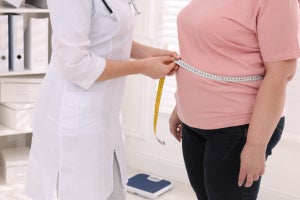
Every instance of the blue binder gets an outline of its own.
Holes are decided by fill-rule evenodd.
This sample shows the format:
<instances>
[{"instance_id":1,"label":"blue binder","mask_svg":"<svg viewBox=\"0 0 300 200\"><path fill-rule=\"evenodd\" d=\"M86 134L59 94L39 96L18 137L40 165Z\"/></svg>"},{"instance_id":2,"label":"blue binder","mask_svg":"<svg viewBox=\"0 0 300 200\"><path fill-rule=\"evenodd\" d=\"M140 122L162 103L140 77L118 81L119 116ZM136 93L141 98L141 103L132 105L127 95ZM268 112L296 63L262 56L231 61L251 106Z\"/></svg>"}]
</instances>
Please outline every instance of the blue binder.
<instances>
[{"instance_id":1,"label":"blue binder","mask_svg":"<svg viewBox=\"0 0 300 200\"><path fill-rule=\"evenodd\" d=\"M158 197L160 195L164 193L172 188L172 183L169 181L145 174L138 174L128 179L127 187L127 191L136 194L150 199L154 199Z\"/></svg>"}]
</instances>

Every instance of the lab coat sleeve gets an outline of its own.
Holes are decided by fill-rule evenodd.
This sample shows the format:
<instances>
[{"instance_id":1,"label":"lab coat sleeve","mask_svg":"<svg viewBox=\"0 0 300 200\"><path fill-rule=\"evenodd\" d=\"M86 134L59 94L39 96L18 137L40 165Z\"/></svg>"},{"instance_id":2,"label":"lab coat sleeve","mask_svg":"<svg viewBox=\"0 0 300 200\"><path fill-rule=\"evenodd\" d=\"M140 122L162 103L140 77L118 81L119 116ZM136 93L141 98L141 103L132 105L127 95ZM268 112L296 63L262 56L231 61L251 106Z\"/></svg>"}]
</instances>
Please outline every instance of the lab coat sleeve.
<instances>
[{"instance_id":1,"label":"lab coat sleeve","mask_svg":"<svg viewBox=\"0 0 300 200\"><path fill-rule=\"evenodd\" d=\"M50 15L53 32L53 40L52 44L53 48L53 53L64 77L69 81L84 89L88 89L97 79L103 71L106 65L105 59L96 55L89 50L90 42L89 36L92 22L93 0L48 0L48 6L50 10Z\"/></svg>"}]
</instances>

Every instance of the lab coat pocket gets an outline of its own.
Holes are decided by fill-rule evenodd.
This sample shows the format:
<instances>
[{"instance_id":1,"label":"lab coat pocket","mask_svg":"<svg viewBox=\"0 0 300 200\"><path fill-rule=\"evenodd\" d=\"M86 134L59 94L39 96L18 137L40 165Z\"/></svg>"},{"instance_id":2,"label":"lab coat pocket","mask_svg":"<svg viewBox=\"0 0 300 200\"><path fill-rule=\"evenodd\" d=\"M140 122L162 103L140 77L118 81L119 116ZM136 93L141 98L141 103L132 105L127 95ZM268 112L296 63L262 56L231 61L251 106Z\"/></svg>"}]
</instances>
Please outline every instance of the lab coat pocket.
<instances>
[{"instance_id":1,"label":"lab coat pocket","mask_svg":"<svg viewBox=\"0 0 300 200\"><path fill-rule=\"evenodd\" d=\"M100 127L101 127L100 123L99 110L100 109L99 94L95 92L67 92L64 96L64 102L62 105L62 109L60 121L60 130L62 135L67 136L88 135L92 135L100 131Z\"/></svg>"}]
</instances>

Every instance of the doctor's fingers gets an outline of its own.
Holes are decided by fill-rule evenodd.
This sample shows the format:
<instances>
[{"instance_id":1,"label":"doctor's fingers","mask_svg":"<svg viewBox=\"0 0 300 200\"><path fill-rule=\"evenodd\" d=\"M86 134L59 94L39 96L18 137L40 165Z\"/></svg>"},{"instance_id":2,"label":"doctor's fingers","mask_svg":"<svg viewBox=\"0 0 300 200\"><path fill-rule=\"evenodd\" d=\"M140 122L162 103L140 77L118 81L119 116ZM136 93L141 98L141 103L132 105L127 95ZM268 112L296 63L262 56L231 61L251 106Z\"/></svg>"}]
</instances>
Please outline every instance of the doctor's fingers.
<instances>
[{"instance_id":1,"label":"doctor's fingers","mask_svg":"<svg viewBox=\"0 0 300 200\"><path fill-rule=\"evenodd\" d=\"M167 75L170 76L174 75L178 68L178 65L174 62L173 62L169 64L168 67L170 71L169 72Z\"/></svg>"},{"instance_id":2,"label":"doctor's fingers","mask_svg":"<svg viewBox=\"0 0 300 200\"><path fill-rule=\"evenodd\" d=\"M161 56L157 58L159 58L161 60L159 61L165 64L168 65L176 60L175 59L175 58L171 56Z\"/></svg>"},{"instance_id":3,"label":"doctor's fingers","mask_svg":"<svg viewBox=\"0 0 300 200\"><path fill-rule=\"evenodd\" d=\"M160 68L160 70L163 74L163 76L169 75L171 73L172 75L172 70L176 67L176 63L174 61L176 60L172 57L168 56L163 56L155 58L159 60L153 61L155 62L160 62L160 63L156 65L156 66ZM155 64L154 62L153 64Z\"/></svg>"},{"instance_id":4,"label":"doctor's fingers","mask_svg":"<svg viewBox=\"0 0 300 200\"><path fill-rule=\"evenodd\" d=\"M166 50L162 49L160 53L160 56L170 56L176 59L180 59L180 57L177 52L173 51Z\"/></svg>"},{"instance_id":5,"label":"doctor's fingers","mask_svg":"<svg viewBox=\"0 0 300 200\"><path fill-rule=\"evenodd\" d=\"M168 76L170 76L174 75L179 68L179 67L176 63L175 66L168 74ZM171 64L172 64L172 63L171 62Z\"/></svg>"}]
</instances>

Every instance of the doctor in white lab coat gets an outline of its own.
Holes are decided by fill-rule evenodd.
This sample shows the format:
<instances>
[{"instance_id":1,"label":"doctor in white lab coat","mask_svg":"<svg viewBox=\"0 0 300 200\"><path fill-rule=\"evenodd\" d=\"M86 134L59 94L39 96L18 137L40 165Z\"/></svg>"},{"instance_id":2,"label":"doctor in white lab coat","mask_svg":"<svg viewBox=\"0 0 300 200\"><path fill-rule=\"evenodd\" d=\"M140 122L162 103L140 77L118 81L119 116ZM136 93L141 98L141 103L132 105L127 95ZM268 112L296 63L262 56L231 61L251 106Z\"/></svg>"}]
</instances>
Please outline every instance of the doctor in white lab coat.
<instances>
[{"instance_id":1,"label":"doctor in white lab coat","mask_svg":"<svg viewBox=\"0 0 300 200\"><path fill-rule=\"evenodd\" d=\"M34 116L32 145L25 193L33 200L53 200L57 188L58 200L120 200L125 199L124 188L127 182L123 136L120 118L120 108L125 82L124 75L135 74L143 74L153 78L158 78L173 74L176 67L173 61L177 54L169 51L148 47L132 41L132 35L136 10L130 0L68 0L48 0L48 4L53 32L52 41L52 55L50 65L42 86L39 98L36 104ZM130 61L130 56L137 59Z\"/></svg>"}]
</instances>

